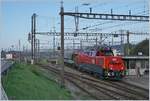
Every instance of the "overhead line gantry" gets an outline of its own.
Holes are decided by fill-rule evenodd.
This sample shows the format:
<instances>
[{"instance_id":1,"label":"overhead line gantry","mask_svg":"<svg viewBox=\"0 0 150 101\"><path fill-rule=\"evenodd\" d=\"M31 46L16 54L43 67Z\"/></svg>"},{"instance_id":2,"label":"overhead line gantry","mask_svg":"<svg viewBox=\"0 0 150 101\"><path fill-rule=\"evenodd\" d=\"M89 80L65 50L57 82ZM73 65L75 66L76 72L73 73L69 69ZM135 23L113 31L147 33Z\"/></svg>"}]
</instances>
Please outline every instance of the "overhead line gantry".
<instances>
[{"instance_id":1,"label":"overhead line gantry","mask_svg":"<svg viewBox=\"0 0 150 101\"><path fill-rule=\"evenodd\" d=\"M87 19L94 19L109 20L114 20L129 21L144 21L148 22L149 20L149 16L135 15L130 15L132 14L126 15L112 14L107 14L93 13L81 13L67 12L62 12L64 13L60 13L64 15L77 17Z\"/></svg>"},{"instance_id":2,"label":"overhead line gantry","mask_svg":"<svg viewBox=\"0 0 150 101\"><path fill-rule=\"evenodd\" d=\"M100 36L112 36L121 35L125 35L127 34L123 34L119 33L121 34L115 33L102 33L96 32L98 33L93 33L79 32L66 32L65 31L64 36L74 36L76 34L79 36L86 36L84 35L93 36L95 35L96 36L102 35ZM43 35L49 35L49 36L53 35L57 36L61 36L61 32L36 32L36 34ZM130 34L139 35L149 35L150 33L144 33L140 32L142 33L138 32L130 32Z\"/></svg>"}]
</instances>

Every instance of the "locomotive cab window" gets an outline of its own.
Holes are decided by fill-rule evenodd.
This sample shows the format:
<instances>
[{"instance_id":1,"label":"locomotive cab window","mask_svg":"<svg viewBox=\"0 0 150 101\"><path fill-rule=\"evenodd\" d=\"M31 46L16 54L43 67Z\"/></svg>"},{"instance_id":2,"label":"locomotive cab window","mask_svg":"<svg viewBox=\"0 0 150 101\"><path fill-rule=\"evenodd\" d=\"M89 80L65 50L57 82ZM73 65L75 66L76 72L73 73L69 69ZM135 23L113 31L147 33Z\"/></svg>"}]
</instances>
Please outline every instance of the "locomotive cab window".
<instances>
[{"instance_id":1,"label":"locomotive cab window","mask_svg":"<svg viewBox=\"0 0 150 101\"><path fill-rule=\"evenodd\" d=\"M108 51L104 51L105 56L114 56L113 52L110 50L106 50Z\"/></svg>"},{"instance_id":2,"label":"locomotive cab window","mask_svg":"<svg viewBox=\"0 0 150 101\"><path fill-rule=\"evenodd\" d=\"M114 51L110 50L100 49L102 50L99 50L96 52L96 56L114 56L113 52Z\"/></svg>"}]
</instances>

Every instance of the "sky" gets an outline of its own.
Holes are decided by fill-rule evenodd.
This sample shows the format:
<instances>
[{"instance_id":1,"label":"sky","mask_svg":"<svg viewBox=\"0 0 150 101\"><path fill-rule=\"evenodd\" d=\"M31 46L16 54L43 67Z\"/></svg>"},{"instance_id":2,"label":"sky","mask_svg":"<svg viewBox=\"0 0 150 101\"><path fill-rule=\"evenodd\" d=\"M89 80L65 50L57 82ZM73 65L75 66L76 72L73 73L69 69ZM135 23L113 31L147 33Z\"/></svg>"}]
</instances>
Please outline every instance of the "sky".
<instances>
[{"instance_id":1,"label":"sky","mask_svg":"<svg viewBox=\"0 0 150 101\"><path fill-rule=\"evenodd\" d=\"M19 40L21 41L21 45L23 45L29 48L30 48L30 44L28 41L28 33L31 32L31 17L33 13L37 13L37 26L36 30L39 32L46 32L53 31L55 26L55 28L56 32L60 32L60 14L59 16L60 8L60 0L1 0L0 5L0 37L0 47L4 49L10 48L13 44L13 48L18 49L18 44ZM89 12L89 8L92 7L92 12L97 13L110 13L110 10L113 9L113 13L116 14L128 14L129 10L131 10L131 13L135 15L149 15L148 13L149 11L148 0L63 0L64 4L64 10L74 12L75 7L78 7L80 13L81 12ZM148 22L144 22L114 21L94 20L90 20L80 19L79 25L79 29L101 23L103 23L102 25L94 27L92 27L86 30L80 30L80 32L87 32L85 31L91 32L95 29L100 29L96 31L98 32L106 32L108 33L120 30L120 29L129 30L133 32L149 32L149 27ZM74 20L74 18L72 17L65 16L65 31L67 32L71 32L75 31ZM53 36L46 36L38 35L37 38L41 39L41 43L50 43L42 47L52 47L52 44ZM135 37L131 37L131 41L137 41L141 40L141 36L133 36ZM83 5L84 3L88 3L89 5L87 6ZM143 39L149 36L142 36L142 40ZM107 40L111 40L108 37Z\"/></svg>"}]
</instances>

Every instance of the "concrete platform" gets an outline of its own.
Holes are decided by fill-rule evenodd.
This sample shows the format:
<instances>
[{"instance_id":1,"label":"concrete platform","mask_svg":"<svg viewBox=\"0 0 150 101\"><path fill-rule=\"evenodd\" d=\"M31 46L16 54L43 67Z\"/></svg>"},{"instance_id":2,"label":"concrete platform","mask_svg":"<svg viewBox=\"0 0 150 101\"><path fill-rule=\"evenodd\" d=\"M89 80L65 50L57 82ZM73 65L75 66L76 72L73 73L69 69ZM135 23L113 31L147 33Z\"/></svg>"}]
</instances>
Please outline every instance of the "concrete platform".
<instances>
[{"instance_id":1,"label":"concrete platform","mask_svg":"<svg viewBox=\"0 0 150 101\"><path fill-rule=\"evenodd\" d=\"M149 75L142 75L141 77L133 76L126 76L123 80L123 81L137 86L147 89L149 89Z\"/></svg>"}]
</instances>

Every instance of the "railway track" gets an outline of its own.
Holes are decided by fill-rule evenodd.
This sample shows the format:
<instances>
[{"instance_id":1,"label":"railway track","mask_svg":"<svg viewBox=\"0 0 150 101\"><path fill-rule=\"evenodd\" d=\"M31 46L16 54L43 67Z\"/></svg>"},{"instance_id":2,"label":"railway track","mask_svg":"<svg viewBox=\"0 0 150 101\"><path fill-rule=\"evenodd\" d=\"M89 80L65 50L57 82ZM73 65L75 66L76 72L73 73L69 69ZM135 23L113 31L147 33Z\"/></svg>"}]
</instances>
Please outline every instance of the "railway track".
<instances>
[{"instance_id":1,"label":"railway track","mask_svg":"<svg viewBox=\"0 0 150 101\"><path fill-rule=\"evenodd\" d=\"M102 83L102 82L109 86L112 86L119 89L123 90L127 92L129 92L133 94L141 96L147 99L149 99L149 90L145 89L135 85L133 85L123 81L116 82L110 81L103 81L96 78L97 79L92 79L95 78L96 77L92 77L91 81L92 80L92 81ZM69 67L73 65L72 62L70 64L69 59L65 59L65 62ZM75 68L74 70L76 70ZM87 79L89 79L88 77Z\"/></svg>"},{"instance_id":2,"label":"railway track","mask_svg":"<svg viewBox=\"0 0 150 101\"><path fill-rule=\"evenodd\" d=\"M98 100L99 99L100 100L104 99L102 100L106 99L104 100L109 100L113 98L114 99L119 99L117 98L114 96L113 97L110 93L108 94L104 89L102 92L102 88L100 91L100 88L95 87L94 88L92 84L86 82L81 79L78 79L78 75L70 74L72 73L68 74L69 73L65 72L65 76L64 74L66 80L67 80L75 85L75 86L79 87L79 88L87 93L92 97ZM44 69L47 69L53 72L54 72L59 75L60 71L57 69L51 67L51 68L44 67L46 68Z\"/></svg>"},{"instance_id":3,"label":"railway track","mask_svg":"<svg viewBox=\"0 0 150 101\"><path fill-rule=\"evenodd\" d=\"M119 85L117 84L118 85L108 82L109 81L104 81L104 82L100 80L98 81L91 79L90 79L86 77L80 77L84 80L81 80L87 83L90 83L86 81L88 80L91 83L92 80L92 84L94 88L95 86L103 89L106 91L109 91L117 95L118 96L120 96L120 98L123 97L131 99L146 99L144 98L148 99L148 92L145 92L141 90L142 91L138 91L135 89L136 90L132 89L129 89L129 86L128 88L124 86L120 86L120 83ZM78 79L77 77L76 79ZM70 75L71 77L71 74ZM145 94L147 95L144 95Z\"/></svg>"},{"instance_id":4,"label":"railway track","mask_svg":"<svg viewBox=\"0 0 150 101\"><path fill-rule=\"evenodd\" d=\"M144 98L148 99L149 97L149 91L140 87L126 83L127 82L119 81L120 82L116 81L118 82L112 81L100 80L93 77L88 77L83 75L82 78L84 78L94 82L106 85L111 87L116 88L125 92L128 92L129 95L129 93L133 95L132 96L136 95L137 96L142 96Z\"/></svg>"},{"instance_id":5,"label":"railway track","mask_svg":"<svg viewBox=\"0 0 150 101\"><path fill-rule=\"evenodd\" d=\"M76 86L80 89L85 92L93 98L97 99L101 99L100 98L86 89L78 83L71 78L66 76L65 74L65 79L67 80ZM58 70L57 69L44 67L44 69L46 69L55 73L58 75L59 75L60 71Z\"/></svg>"},{"instance_id":6,"label":"railway track","mask_svg":"<svg viewBox=\"0 0 150 101\"><path fill-rule=\"evenodd\" d=\"M87 76L88 75L83 74L83 75L75 73L70 73L72 72L65 71L65 79L69 81L74 84L82 90L89 94L91 96L95 98L96 99L108 99L106 100L112 99L129 100L145 100L149 99L148 92L149 91L141 88L136 88L132 85L133 86L126 84L125 85L122 81L121 83L109 81L99 80L95 78ZM55 68L57 67L50 65L52 66L48 65L50 66L44 66L44 68L54 72L57 74L59 74L60 70L58 69Z\"/></svg>"}]
</instances>

